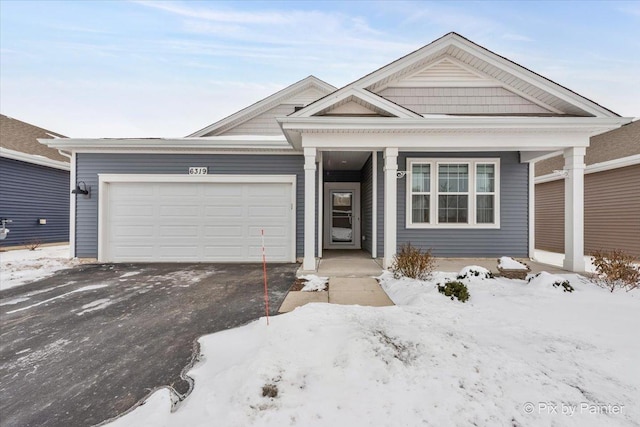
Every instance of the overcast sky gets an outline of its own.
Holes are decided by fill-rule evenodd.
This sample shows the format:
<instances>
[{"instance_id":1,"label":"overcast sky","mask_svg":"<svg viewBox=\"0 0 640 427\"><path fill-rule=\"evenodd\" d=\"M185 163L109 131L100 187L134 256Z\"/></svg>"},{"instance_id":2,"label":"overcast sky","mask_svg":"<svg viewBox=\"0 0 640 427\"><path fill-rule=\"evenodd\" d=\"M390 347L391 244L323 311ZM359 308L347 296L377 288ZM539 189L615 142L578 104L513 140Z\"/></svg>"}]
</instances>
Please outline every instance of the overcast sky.
<instances>
[{"instance_id":1,"label":"overcast sky","mask_svg":"<svg viewBox=\"0 0 640 427\"><path fill-rule=\"evenodd\" d=\"M270 2L22 1L0 0L0 105L1 113L72 137L183 137L311 74L340 87L448 33L452 30L625 116L640 116L640 2L521 2Z\"/></svg>"}]
</instances>

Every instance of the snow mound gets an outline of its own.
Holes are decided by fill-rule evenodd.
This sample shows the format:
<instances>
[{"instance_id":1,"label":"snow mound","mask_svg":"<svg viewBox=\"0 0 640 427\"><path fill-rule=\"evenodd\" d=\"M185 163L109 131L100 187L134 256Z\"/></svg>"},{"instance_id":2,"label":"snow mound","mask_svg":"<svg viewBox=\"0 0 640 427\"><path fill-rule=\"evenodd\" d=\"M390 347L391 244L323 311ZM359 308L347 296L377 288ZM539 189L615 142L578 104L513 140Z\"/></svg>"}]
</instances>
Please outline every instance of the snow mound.
<instances>
[{"instance_id":1,"label":"snow mound","mask_svg":"<svg viewBox=\"0 0 640 427\"><path fill-rule=\"evenodd\" d=\"M470 265L472 266L467 266L462 269L458 274L457 279L461 280L462 279L472 278L489 279L493 278L493 274L487 269L483 267L475 265Z\"/></svg>"},{"instance_id":2,"label":"snow mound","mask_svg":"<svg viewBox=\"0 0 640 427\"><path fill-rule=\"evenodd\" d=\"M328 277L321 277L316 275L310 274L312 275L304 275L299 278L307 281L301 291L305 292L318 291L322 291L326 290L327 285L328 281Z\"/></svg>"},{"instance_id":3,"label":"snow mound","mask_svg":"<svg viewBox=\"0 0 640 427\"><path fill-rule=\"evenodd\" d=\"M566 279L561 276L552 274L547 272L543 271L529 278L528 283L530 285L545 289L561 288L566 292L573 292L574 288L570 284L569 280Z\"/></svg>"},{"instance_id":4,"label":"snow mound","mask_svg":"<svg viewBox=\"0 0 640 427\"><path fill-rule=\"evenodd\" d=\"M498 267L505 270L528 270L527 266L510 257L509 257L504 256L499 259Z\"/></svg>"}]
</instances>

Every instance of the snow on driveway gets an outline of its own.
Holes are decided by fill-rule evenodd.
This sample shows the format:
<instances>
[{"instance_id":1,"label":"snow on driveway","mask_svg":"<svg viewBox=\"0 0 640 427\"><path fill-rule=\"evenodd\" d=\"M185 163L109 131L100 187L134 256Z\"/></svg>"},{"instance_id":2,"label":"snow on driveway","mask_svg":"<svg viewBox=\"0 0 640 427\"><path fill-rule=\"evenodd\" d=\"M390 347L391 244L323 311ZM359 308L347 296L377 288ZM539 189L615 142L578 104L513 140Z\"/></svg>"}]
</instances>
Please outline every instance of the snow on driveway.
<instances>
[{"instance_id":1,"label":"snow on driveway","mask_svg":"<svg viewBox=\"0 0 640 427\"><path fill-rule=\"evenodd\" d=\"M4 252L0 252L0 291L39 280L54 274L58 270L73 267L81 263L76 259L69 259L69 245L54 246L42 247L32 251L28 249L12 250Z\"/></svg>"},{"instance_id":2,"label":"snow on driveway","mask_svg":"<svg viewBox=\"0 0 640 427\"><path fill-rule=\"evenodd\" d=\"M637 338L637 326L640 322L640 293L608 293L576 275L562 275L577 289L572 294L539 281L537 285L518 280L466 278L472 298L465 304L450 300L437 291L436 285L456 275L438 272L431 281L396 280L388 272L381 276L381 284L398 306L381 308L311 304L271 319L270 327L262 319L246 326L201 337L201 361L187 373L196 380L193 392L171 412L171 396L166 389L156 391L144 405L114 422L113 426L203 426L212 424L228 426L399 426L458 426L463 425L496 426L637 426L640 419L640 342Z\"/></svg>"}]
</instances>

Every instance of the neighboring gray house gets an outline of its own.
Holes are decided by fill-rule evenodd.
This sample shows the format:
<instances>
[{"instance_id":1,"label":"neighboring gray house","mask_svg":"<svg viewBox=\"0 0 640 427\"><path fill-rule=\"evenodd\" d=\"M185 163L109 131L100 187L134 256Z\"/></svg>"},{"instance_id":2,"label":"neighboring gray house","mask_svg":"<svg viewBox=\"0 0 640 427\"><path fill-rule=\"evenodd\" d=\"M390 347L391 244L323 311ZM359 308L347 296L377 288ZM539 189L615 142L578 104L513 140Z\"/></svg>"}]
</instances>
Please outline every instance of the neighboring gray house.
<instances>
[{"instance_id":1,"label":"neighboring gray house","mask_svg":"<svg viewBox=\"0 0 640 427\"><path fill-rule=\"evenodd\" d=\"M568 172L565 205L567 239L565 268L578 271L584 269L581 215L584 153L591 136L619 127L631 121L455 33L451 33L339 89L311 76L259 102L186 137L174 139L94 139L40 140L52 147L68 151L72 156L72 176L90 186L91 197L79 196L72 202L71 243L73 256L97 258L102 261L260 261L261 234L264 229L268 261L291 262L302 257L304 270L313 270L324 251L336 249L363 249L389 266L399 245L407 242L434 250L436 256L459 257L527 256L533 252L533 161L551 152L563 151Z\"/></svg>"},{"instance_id":2,"label":"neighboring gray house","mask_svg":"<svg viewBox=\"0 0 640 427\"><path fill-rule=\"evenodd\" d=\"M588 254L598 250L619 249L640 258L640 121L635 121L620 128L592 137L590 146L586 150L584 223L585 251ZM536 163L535 194L535 246L539 249L555 252L564 252L564 206L562 202L564 198L563 162L561 157L553 157Z\"/></svg>"},{"instance_id":3,"label":"neighboring gray house","mask_svg":"<svg viewBox=\"0 0 640 427\"><path fill-rule=\"evenodd\" d=\"M0 114L0 218L12 221L5 224L5 228L11 231L2 233L0 224L0 233L6 237L0 241L0 247L17 246L38 242L42 243L69 242L69 232L70 170L69 159L59 154L57 150L38 143L38 138L66 138L61 135Z\"/></svg>"}]
</instances>

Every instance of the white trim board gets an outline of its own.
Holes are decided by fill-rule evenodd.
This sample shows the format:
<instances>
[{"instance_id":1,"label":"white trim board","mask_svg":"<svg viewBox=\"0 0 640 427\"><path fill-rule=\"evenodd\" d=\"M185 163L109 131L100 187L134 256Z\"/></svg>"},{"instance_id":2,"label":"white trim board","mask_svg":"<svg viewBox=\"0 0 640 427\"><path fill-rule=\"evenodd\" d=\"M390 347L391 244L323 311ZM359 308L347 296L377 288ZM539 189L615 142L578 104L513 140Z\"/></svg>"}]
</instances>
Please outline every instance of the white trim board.
<instances>
[{"instance_id":1,"label":"white trim board","mask_svg":"<svg viewBox=\"0 0 640 427\"><path fill-rule=\"evenodd\" d=\"M290 262L295 262L297 250L296 243L296 206L297 202L296 193L296 175L189 175L167 174L98 174L99 183L98 216L98 261L104 262L106 257L108 241L106 237L109 229L108 219L109 195L108 187L110 183L127 182L152 183L241 183L276 183L291 184L291 201L292 205L291 226L291 257Z\"/></svg>"},{"instance_id":2,"label":"white trim board","mask_svg":"<svg viewBox=\"0 0 640 427\"><path fill-rule=\"evenodd\" d=\"M52 159L42 156L25 153L0 147L0 157L24 162L66 171L70 171L71 167L69 163Z\"/></svg>"},{"instance_id":3,"label":"white trim board","mask_svg":"<svg viewBox=\"0 0 640 427\"><path fill-rule=\"evenodd\" d=\"M621 168L640 164L640 154L633 155L608 161L592 164L585 167L584 173L587 174L596 173ZM560 173L551 173L535 177L535 184L538 184L557 180L564 179L564 175Z\"/></svg>"}]
</instances>

